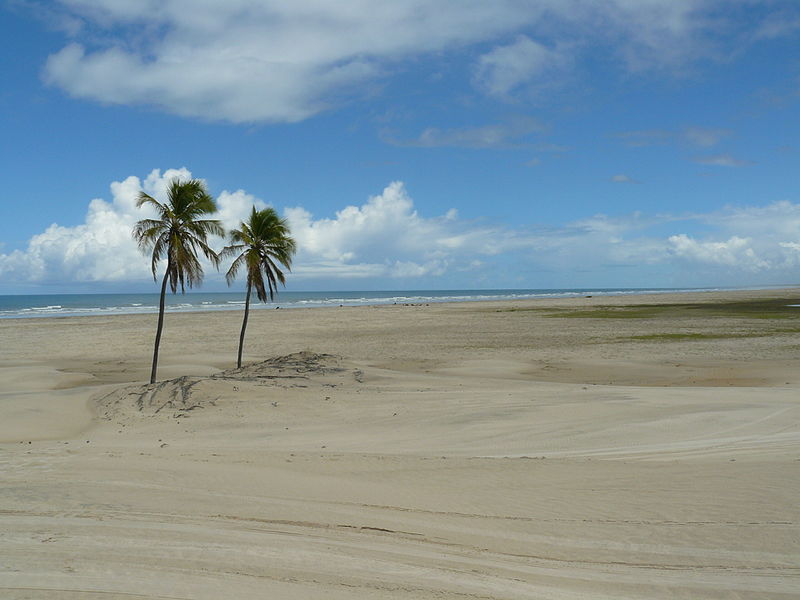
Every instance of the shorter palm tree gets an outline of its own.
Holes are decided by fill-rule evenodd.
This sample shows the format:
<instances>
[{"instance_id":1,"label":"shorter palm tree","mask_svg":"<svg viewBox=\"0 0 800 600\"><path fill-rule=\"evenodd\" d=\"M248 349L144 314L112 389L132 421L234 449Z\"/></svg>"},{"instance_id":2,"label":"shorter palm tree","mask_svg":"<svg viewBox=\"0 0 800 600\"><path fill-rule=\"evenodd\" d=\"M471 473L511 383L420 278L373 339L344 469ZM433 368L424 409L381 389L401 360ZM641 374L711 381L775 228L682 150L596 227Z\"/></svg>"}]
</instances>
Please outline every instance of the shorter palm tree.
<instances>
[{"instance_id":1,"label":"shorter palm tree","mask_svg":"<svg viewBox=\"0 0 800 600\"><path fill-rule=\"evenodd\" d=\"M165 296L168 283L174 294L179 285L183 294L186 286L190 288L201 283L203 278L203 269L197 256L200 251L215 267L219 265L219 256L208 246L207 239L209 235L224 236L224 230L219 221L200 218L216 212L217 208L214 200L200 180L182 181L175 177L169 182L166 202L162 203L142 191L139 195L136 207L152 206L158 214L157 219L144 219L137 222L133 230L133 237L143 252L151 252L151 265L154 281L157 277L157 267L160 260L166 258L167 264L161 285L159 311L150 382L155 384L159 349L163 325L165 306Z\"/></svg>"},{"instance_id":2,"label":"shorter palm tree","mask_svg":"<svg viewBox=\"0 0 800 600\"><path fill-rule=\"evenodd\" d=\"M220 258L236 257L226 274L226 280L229 286L234 281L239 270L244 266L247 274L247 286L244 317L240 335L237 362L237 368L241 368L244 338L248 320L251 294L254 287L258 298L262 303L274 299L278 283L285 285L285 276L279 265L290 271L292 258L296 250L296 243L290 235L290 231L287 221L279 217L273 208L268 208L258 211L254 206L247 222L241 222L239 229L232 230L229 235L230 245L225 247L220 253Z\"/></svg>"}]
</instances>

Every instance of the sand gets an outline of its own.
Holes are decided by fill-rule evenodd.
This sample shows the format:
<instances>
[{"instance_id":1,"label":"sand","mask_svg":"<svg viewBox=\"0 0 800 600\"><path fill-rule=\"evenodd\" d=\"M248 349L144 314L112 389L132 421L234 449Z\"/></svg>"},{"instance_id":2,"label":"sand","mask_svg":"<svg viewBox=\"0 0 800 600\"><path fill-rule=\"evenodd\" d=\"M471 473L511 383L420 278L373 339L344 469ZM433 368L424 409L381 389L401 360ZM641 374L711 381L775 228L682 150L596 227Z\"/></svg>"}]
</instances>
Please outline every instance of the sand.
<instances>
[{"instance_id":1,"label":"sand","mask_svg":"<svg viewBox=\"0 0 800 600\"><path fill-rule=\"evenodd\" d=\"M157 386L147 386L156 315L0 320L0 598L536 599L797 598L800 584L800 313L800 290L785 290L534 301L256 311L251 316L242 371L234 369L240 313L167 314ZM769 299L766 313L748 302Z\"/></svg>"}]
</instances>

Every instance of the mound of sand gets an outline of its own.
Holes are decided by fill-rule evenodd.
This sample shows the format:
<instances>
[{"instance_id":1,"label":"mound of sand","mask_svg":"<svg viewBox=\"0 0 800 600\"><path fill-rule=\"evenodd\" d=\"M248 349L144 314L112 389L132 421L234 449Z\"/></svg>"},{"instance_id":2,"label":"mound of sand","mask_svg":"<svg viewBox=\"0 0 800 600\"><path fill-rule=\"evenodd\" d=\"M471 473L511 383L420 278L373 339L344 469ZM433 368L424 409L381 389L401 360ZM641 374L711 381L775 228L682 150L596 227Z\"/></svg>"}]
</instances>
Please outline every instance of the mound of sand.
<instances>
[{"instance_id":1,"label":"mound of sand","mask_svg":"<svg viewBox=\"0 0 800 600\"><path fill-rule=\"evenodd\" d=\"M224 371L217 376L242 379L261 378L273 379L284 378L288 379L293 378L308 379L314 376L323 376L342 373L346 371L342 366L343 358L330 354L323 354L304 351L283 356L270 358L264 361L246 365L240 368Z\"/></svg>"},{"instance_id":2,"label":"mound of sand","mask_svg":"<svg viewBox=\"0 0 800 600\"><path fill-rule=\"evenodd\" d=\"M279 388L283 390L294 388L339 388L345 385L364 381L361 369L344 367L344 360L339 356L303 351L258 362L206 376L183 376L151 384L124 386L94 398L92 404L99 418L103 420L118 420L122 418L160 416L177 419L188 416L192 411L218 405L233 396L245 395L251 403L276 402L268 390L252 388Z\"/></svg>"}]
</instances>

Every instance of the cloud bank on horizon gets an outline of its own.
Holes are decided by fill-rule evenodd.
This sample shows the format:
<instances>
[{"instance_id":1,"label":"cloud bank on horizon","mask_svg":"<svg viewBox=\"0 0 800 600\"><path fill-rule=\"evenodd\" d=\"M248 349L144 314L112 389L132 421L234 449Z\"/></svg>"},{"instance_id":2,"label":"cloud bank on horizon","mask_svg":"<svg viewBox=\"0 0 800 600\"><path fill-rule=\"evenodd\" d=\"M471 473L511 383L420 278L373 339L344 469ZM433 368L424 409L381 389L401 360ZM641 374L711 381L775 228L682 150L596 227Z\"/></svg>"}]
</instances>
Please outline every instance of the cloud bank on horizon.
<instances>
[{"instance_id":1,"label":"cloud bank on horizon","mask_svg":"<svg viewBox=\"0 0 800 600\"><path fill-rule=\"evenodd\" d=\"M455 208L440 216L420 216L403 182L395 181L359 205L346 205L330 217L316 217L302 207L284 207L282 213L288 220L299 247L289 288L317 282L355 286L373 280L390 287L392 282L416 282L421 288L449 279L458 283L455 287L477 287L504 272L511 274L502 287L514 287L520 275L532 282L531 274L573 274L579 264L581 270L607 274L634 264L648 264L658 271L706 273L724 271L729 276L763 273L772 279L789 276L800 264L800 205L785 201L758 207L730 207L712 214L658 215L632 214L615 218L599 215L550 229L519 228L460 219ZM135 205L140 190L163 200L167 182L174 177L187 179L193 176L187 168L151 171L143 180L133 175L110 184L111 200L93 199L88 204L84 222L71 228L54 224L30 239L26 249L0 255L0 283L21 288L30 283L66 289L72 284L108 284L131 283L141 287L152 280L148 258L142 255L131 238L131 229L137 220L152 216ZM236 227L254 205L262 209L267 203L242 189L218 194L218 217L228 229ZM690 221L704 225L710 232L701 239L682 232ZM222 277L207 267L207 281L221 289ZM212 246L221 248L225 241L218 238ZM656 280L639 283L644 286L659 285Z\"/></svg>"}]
</instances>

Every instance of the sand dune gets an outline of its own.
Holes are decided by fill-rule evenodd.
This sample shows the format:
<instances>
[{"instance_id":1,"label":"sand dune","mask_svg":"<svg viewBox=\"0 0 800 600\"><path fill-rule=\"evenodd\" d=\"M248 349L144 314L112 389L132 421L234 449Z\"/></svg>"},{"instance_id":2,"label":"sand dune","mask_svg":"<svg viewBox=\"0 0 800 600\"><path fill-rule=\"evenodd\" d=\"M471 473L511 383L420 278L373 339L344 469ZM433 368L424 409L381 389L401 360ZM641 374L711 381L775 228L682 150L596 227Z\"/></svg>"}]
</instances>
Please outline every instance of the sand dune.
<instances>
[{"instance_id":1,"label":"sand dune","mask_svg":"<svg viewBox=\"0 0 800 600\"><path fill-rule=\"evenodd\" d=\"M233 369L238 313L167 315L160 383L146 386L153 320L146 316L0 321L4 343L0 355L0 598L377 598L614 598L795 598L800 587L800 375L800 313L780 312L783 303L797 302L798 290L785 291L424 306L255 312L252 316L244 369ZM748 302L776 298L775 313L709 309L723 301ZM698 312L679 304L706 305Z\"/></svg>"}]
</instances>

